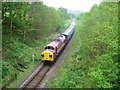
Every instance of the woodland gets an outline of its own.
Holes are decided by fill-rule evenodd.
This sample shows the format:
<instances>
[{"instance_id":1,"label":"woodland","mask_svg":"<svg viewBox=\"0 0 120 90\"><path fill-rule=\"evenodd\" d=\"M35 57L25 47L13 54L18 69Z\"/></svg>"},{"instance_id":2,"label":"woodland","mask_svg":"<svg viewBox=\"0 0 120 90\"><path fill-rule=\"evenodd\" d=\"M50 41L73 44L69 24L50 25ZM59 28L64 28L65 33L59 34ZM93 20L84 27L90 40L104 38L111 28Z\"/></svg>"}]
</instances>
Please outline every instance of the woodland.
<instances>
[{"instance_id":1,"label":"woodland","mask_svg":"<svg viewBox=\"0 0 120 90\"><path fill-rule=\"evenodd\" d=\"M74 15L75 17L76 29L75 33L73 37L74 39L70 49L67 56L66 55L65 61L58 72L59 73L52 82L46 81L49 88L87 88L120 88L120 75L119 77L120 69L120 65L118 55L119 51L118 40L118 21L119 11L118 7L119 3L115 2L103 2L98 5L94 5L89 12L85 12L78 14ZM19 74L26 72L29 68L33 68L36 65L41 62L40 58L42 50L43 50L44 46L50 42L63 32L64 32L69 25L72 14L67 14L67 9L63 8L56 9L42 4L43 2L2 2L2 15L2 19L0 22L2 25L2 72L2 83L2 87L7 87L11 82L23 78L18 78ZM35 55L35 62L32 61L32 55Z\"/></svg>"},{"instance_id":2,"label":"woodland","mask_svg":"<svg viewBox=\"0 0 120 90\"><path fill-rule=\"evenodd\" d=\"M120 50L118 44L118 32L120 23L118 23L119 10L118 7L119 3L115 2L103 2L99 4L101 5L94 5L89 12L87 12L80 14L76 16L76 33L74 37L74 42L71 46L71 50L68 52L70 52L67 56L64 64L59 71L59 75L52 81L53 83L47 82L50 88L54 87L57 88L57 87L64 88L120 88L120 74L119 76L120 70L120 66L119 51Z\"/></svg>"},{"instance_id":3,"label":"woodland","mask_svg":"<svg viewBox=\"0 0 120 90\"><path fill-rule=\"evenodd\" d=\"M11 82L19 78L16 77L18 76L20 72L22 72L32 66L30 66L30 63L34 63L32 61L32 55L35 55L35 60L34 64L37 64L42 61L40 60L41 56L41 53L44 48L45 45L49 42L54 38L56 38L50 35L53 34L60 34L68 25L65 26L65 21L69 19L69 17L67 13L67 10L63 8L60 8L57 10L51 7L49 7L45 5L43 5L43 2L31 2L33 3L27 2L2 2L2 46L2 86L4 87L8 85ZM70 22L68 21L67 21L68 23Z\"/></svg>"}]
</instances>

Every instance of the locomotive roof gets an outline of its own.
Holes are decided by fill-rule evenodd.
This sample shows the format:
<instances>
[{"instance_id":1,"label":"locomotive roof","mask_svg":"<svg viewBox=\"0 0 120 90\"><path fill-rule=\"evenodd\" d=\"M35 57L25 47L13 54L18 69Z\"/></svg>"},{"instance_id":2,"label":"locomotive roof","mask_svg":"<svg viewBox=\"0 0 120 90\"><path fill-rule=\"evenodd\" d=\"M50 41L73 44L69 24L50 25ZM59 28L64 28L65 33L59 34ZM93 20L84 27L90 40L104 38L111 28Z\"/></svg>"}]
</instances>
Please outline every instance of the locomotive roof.
<instances>
[{"instance_id":1,"label":"locomotive roof","mask_svg":"<svg viewBox=\"0 0 120 90\"><path fill-rule=\"evenodd\" d=\"M46 46L53 46L51 47L55 48L57 43L54 41L50 43Z\"/></svg>"},{"instance_id":2,"label":"locomotive roof","mask_svg":"<svg viewBox=\"0 0 120 90\"><path fill-rule=\"evenodd\" d=\"M48 46L52 46L54 48L59 45L59 43L62 41L58 38L56 39L47 45Z\"/></svg>"}]
</instances>

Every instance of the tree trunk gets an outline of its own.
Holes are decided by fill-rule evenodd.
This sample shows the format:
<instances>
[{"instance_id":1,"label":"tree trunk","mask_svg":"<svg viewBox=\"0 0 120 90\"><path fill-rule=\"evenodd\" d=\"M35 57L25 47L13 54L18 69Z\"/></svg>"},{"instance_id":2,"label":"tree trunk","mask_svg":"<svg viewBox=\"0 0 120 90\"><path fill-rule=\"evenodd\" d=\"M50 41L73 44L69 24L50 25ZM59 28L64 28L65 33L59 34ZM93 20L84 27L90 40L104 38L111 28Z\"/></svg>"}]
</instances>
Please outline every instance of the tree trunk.
<instances>
[{"instance_id":1,"label":"tree trunk","mask_svg":"<svg viewBox=\"0 0 120 90\"><path fill-rule=\"evenodd\" d=\"M23 43L25 43L26 34L26 30L24 28L23 33Z\"/></svg>"},{"instance_id":2,"label":"tree trunk","mask_svg":"<svg viewBox=\"0 0 120 90\"><path fill-rule=\"evenodd\" d=\"M12 41L12 20L10 20L10 41Z\"/></svg>"},{"instance_id":3,"label":"tree trunk","mask_svg":"<svg viewBox=\"0 0 120 90\"><path fill-rule=\"evenodd\" d=\"M12 6L10 4L10 42L12 39Z\"/></svg>"}]
</instances>

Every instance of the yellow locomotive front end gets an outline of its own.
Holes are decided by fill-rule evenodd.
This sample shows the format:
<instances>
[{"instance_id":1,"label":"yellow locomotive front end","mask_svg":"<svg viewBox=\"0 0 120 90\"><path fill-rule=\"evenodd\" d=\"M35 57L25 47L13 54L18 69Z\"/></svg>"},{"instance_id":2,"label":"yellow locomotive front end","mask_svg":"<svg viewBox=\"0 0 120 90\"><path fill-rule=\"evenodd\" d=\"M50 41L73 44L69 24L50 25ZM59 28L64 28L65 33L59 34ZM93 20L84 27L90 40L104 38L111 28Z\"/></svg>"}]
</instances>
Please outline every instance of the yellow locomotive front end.
<instances>
[{"instance_id":1,"label":"yellow locomotive front end","mask_svg":"<svg viewBox=\"0 0 120 90\"><path fill-rule=\"evenodd\" d=\"M54 59L54 54L52 52L48 51L43 51L41 57L42 55L42 61L53 61Z\"/></svg>"}]
</instances>

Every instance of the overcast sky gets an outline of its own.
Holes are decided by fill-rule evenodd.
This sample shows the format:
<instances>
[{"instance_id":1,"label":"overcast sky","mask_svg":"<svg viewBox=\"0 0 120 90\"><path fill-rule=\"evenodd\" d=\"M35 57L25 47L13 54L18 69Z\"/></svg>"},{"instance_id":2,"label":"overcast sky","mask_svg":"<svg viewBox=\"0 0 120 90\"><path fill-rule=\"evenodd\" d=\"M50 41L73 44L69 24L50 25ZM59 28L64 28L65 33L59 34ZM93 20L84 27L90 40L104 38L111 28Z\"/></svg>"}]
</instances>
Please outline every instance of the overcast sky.
<instances>
[{"instance_id":1,"label":"overcast sky","mask_svg":"<svg viewBox=\"0 0 120 90\"><path fill-rule=\"evenodd\" d=\"M85 11L89 11L94 4L99 4L101 0L41 0L44 2L42 3L48 6L53 7L59 8L57 7L63 7L69 10L74 10Z\"/></svg>"}]
</instances>

